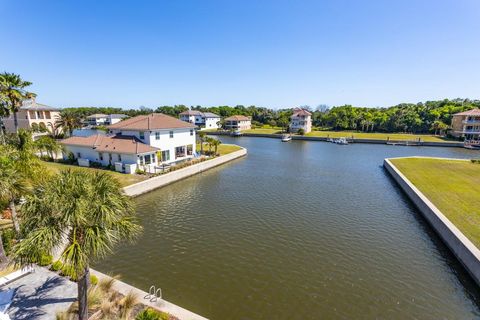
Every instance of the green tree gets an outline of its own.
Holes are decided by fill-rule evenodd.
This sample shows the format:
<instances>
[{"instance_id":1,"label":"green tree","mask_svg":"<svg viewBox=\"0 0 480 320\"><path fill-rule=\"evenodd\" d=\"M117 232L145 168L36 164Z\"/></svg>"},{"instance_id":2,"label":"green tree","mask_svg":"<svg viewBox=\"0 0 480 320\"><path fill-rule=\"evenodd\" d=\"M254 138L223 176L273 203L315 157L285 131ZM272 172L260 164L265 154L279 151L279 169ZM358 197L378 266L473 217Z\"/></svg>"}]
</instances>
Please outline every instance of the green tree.
<instances>
[{"instance_id":1,"label":"green tree","mask_svg":"<svg viewBox=\"0 0 480 320\"><path fill-rule=\"evenodd\" d=\"M55 157L59 152L63 151L63 147L53 138L49 136L41 136L38 140L34 142L35 148L43 154L45 152L48 156L49 158L54 159L55 159Z\"/></svg>"},{"instance_id":2,"label":"green tree","mask_svg":"<svg viewBox=\"0 0 480 320\"><path fill-rule=\"evenodd\" d=\"M33 83L26 81L22 80L20 76L13 73L3 72L5 73L0 74L0 90L1 94L5 97L5 101L7 106L8 114L13 113L14 118L14 122L15 132L18 132L18 123L17 114L20 107L21 107L24 100L30 99L36 96L35 94L24 90Z\"/></svg>"},{"instance_id":3,"label":"green tree","mask_svg":"<svg viewBox=\"0 0 480 320\"><path fill-rule=\"evenodd\" d=\"M137 224L132 204L132 200L124 194L117 180L105 172L89 172L74 170L66 170L51 178L33 191L22 208L23 214L23 231L25 236L22 241L15 245L12 257L16 265L23 266L38 260L45 252L52 255L54 248L64 248L61 257L71 277L78 280L79 319L84 320L88 319L87 292L89 285L89 267L92 259L100 258L111 252L114 245L124 239L131 240L141 231L141 227Z\"/></svg>"},{"instance_id":4,"label":"green tree","mask_svg":"<svg viewBox=\"0 0 480 320\"><path fill-rule=\"evenodd\" d=\"M222 142L220 140L212 138L210 142L210 145L214 147L214 152L216 156L218 148L218 147Z\"/></svg>"},{"instance_id":5,"label":"green tree","mask_svg":"<svg viewBox=\"0 0 480 320\"><path fill-rule=\"evenodd\" d=\"M61 127L64 133L67 132L71 136L74 129L79 128L80 128L82 124L81 117L76 113L70 110L63 110L60 114L58 119L56 119L55 124L56 127Z\"/></svg>"},{"instance_id":6,"label":"green tree","mask_svg":"<svg viewBox=\"0 0 480 320\"><path fill-rule=\"evenodd\" d=\"M203 154L203 144L205 141L207 135L206 132L199 131L197 136L199 140L200 146L200 153Z\"/></svg>"}]
</instances>

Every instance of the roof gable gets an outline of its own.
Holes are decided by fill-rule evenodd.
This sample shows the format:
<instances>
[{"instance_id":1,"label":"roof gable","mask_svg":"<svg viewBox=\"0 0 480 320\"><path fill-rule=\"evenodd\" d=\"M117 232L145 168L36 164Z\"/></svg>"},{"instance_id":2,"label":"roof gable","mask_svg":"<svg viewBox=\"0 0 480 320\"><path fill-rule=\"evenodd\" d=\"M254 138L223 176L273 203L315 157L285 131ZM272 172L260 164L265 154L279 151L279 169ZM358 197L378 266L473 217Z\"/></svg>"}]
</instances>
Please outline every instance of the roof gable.
<instances>
[{"instance_id":1,"label":"roof gable","mask_svg":"<svg viewBox=\"0 0 480 320\"><path fill-rule=\"evenodd\" d=\"M143 131L166 129L189 128L195 128L195 125L191 124L170 116L164 114L158 113L154 113L147 115L142 115L127 119L107 127L111 129L138 130Z\"/></svg>"}]
</instances>

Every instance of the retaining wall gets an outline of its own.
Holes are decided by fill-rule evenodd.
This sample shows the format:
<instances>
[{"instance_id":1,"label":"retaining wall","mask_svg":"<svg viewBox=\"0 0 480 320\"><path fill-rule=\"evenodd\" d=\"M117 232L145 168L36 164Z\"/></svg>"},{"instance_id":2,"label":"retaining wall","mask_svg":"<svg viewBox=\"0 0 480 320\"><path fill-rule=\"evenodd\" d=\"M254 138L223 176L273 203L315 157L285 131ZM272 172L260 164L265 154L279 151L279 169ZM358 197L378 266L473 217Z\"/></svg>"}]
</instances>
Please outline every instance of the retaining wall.
<instances>
[{"instance_id":1,"label":"retaining wall","mask_svg":"<svg viewBox=\"0 0 480 320\"><path fill-rule=\"evenodd\" d=\"M385 168L419 210L425 218L470 274L477 284L480 286L480 250L442 213L439 209L401 173L389 159L385 159L383 164Z\"/></svg>"},{"instance_id":2,"label":"retaining wall","mask_svg":"<svg viewBox=\"0 0 480 320\"><path fill-rule=\"evenodd\" d=\"M155 177L124 187L125 193L130 196L136 196L153 190L204 171L233 160L244 156L247 154L247 150L243 148L237 151L196 164L174 171Z\"/></svg>"}]
</instances>

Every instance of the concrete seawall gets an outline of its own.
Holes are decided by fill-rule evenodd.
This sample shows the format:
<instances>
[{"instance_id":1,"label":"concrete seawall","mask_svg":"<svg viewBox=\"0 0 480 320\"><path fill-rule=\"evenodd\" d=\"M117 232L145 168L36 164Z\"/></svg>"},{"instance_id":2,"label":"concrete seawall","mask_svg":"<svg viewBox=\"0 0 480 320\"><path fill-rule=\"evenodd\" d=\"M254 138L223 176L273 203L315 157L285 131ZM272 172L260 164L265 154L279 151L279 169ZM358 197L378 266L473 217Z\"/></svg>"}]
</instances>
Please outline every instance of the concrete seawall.
<instances>
[{"instance_id":1,"label":"concrete seawall","mask_svg":"<svg viewBox=\"0 0 480 320\"><path fill-rule=\"evenodd\" d=\"M346 136L347 140L352 143L380 144L387 144L387 142L397 142L395 143L407 142L393 139L388 141L379 139L365 139L353 138ZM464 147L464 144L461 142L422 142L418 145L409 145L412 146L420 146L443 147ZM242 133L242 136L251 137L261 137L266 138L281 139L282 134L273 134L251 133ZM292 140L315 141L322 141L326 142L329 138L325 137L301 136L292 136ZM206 132L210 135L230 135L230 132Z\"/></svg>"},{"instance_id":2,"label":"concrete seawall","mask_svg":"<svg viewBox=\"0 0 480 320\"><path fill-rule=\"evenodd\" d=\"M385 168L405 193L420 211L425 218L466 269L480 287L480 251L447 217L420 191L401 173L389 159L385 159L383 164Z\"/></svg>"},{"instance_id":3,"label":"concrete seawall","mask_svg":"<svg viewBox=\"0 0 480 320\"><path fill-rule=\"evenodd\" d=\"M126 194L133 197L153 190L204 171L244 156L247 154L247 150L244 148L240 149L240 150L196 164L171 172L139 182L135 184L124 187L124 190Z\"/></svg>"}]
</instances>

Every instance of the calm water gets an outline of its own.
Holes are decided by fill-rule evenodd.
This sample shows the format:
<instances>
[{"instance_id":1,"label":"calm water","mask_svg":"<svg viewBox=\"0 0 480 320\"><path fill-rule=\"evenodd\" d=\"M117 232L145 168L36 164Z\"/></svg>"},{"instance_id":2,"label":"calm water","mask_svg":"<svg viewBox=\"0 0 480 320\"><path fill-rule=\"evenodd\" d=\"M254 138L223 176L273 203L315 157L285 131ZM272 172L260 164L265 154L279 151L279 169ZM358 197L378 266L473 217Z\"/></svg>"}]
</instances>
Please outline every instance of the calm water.
<instances>
[{"instance_id":1,"label":"calm water","mask_svg":"<svg viewBox=\"0 0 480 320\"><path fill-rule=\"evenodd\" d=\"M286 143L270 138L224 138L223 142L235 142L249 149L249 156L137 198L138 212L145 232L135 245L122 246L109 258L95 265L102 271L122 274L124 280L144 289L153 284L162 288L166 299L211 319L309 319L346 318L367 319L378 318L401 319L465 319L480 318L480 291L462 268L382 168L382 160L386 157L417 155L456 157L480 157L480 153L461 149L408 147L360 144L340 146L328 143L294 141Z\"/></svg>"}]
</instances>

